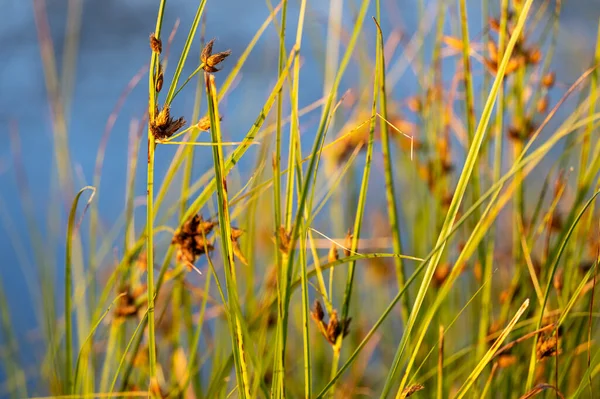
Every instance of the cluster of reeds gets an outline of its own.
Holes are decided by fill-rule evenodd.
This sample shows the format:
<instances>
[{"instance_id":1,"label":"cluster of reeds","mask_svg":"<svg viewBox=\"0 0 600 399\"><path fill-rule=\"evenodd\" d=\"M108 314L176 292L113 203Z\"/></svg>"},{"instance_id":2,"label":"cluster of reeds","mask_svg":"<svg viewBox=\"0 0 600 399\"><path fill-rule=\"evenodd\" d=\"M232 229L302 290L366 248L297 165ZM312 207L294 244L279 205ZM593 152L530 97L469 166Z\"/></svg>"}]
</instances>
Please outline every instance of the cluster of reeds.
<instances>
[{"instance_id":1,"label":"cluster of reeds","mask_svg":"<svg viewBox=\"0 0 600 399\"><path fill-rule=\"evenodd\" d=\"M44 347L39 373L30 377L18 354L19 342L0 280L1 352L8 383L0 391L19 398L41 393L75 398L110 395L201 398L308 398L373 396L402 398L531 397L547 390L561 397L593 397L600 389L600 363L595 292L600 249L597 199L600 190L599 89L600 38L591 65L576 82L560 83L552 68L562 2L545 15L549 2L502 0L499 10L484 1L483 32L475 37L465 1L435 3L435 24L420 28L399 58L393 48L397 32L376 0L373 20L368 19L369 0L362 0L352 15L352 27L341 29L343 2L332 1L325 48L323 97L301 107L302 63L313 62L307 47L310 5L301 0L296 10L285 0L268 10L265 21L242 53L214 52L214 46L234 47L229 43L196 41L207 1L200 1L178 60L170 62L162 24L168 1L161 0L154 33L150 37L147 121L133 126L127 177L123 242L102 226L93 194L100 191L101 150L93 186L79 190L69 207L65 253L64 308L54 305L55 290L43 265L48 252L42 239L34 242L40 267ZM259 101L254 95L247 105L256 115L239 142L224 142L221 109L250 54L271 24L278 31L278 59L269 93ZM135 218L135 175L139 147L147 155L146 220L141 229ZM63 141L56 140L60 192L72 193L69 151ZM179 146L167 171L155 182L155 154L169 144ZM419 83L416 94L397 90L399 78L409 65ZM355 63L361 73L359 83L351 82L351 94L341 96L348 68ZM196 83L193 113L188 115L176 97L193 93L190 82ZM194 69L183 82L181 76L195 45L199 55ZM200 177L194 169L196 155L212 161ZM53 107L56 135L61 137L62 106ZM84 233L81 220L89 212L89 234ZM11 137L14 154L19 154L18 137ZM147 154L140 132L147 125ZM85 208L80 204L86 192L93 193ZM419 20L426 21L424 7L420 7ZM32 392L30 380L40 383ZM51 101L63 101L55 92Z\"/></svg>"}]
</instances>

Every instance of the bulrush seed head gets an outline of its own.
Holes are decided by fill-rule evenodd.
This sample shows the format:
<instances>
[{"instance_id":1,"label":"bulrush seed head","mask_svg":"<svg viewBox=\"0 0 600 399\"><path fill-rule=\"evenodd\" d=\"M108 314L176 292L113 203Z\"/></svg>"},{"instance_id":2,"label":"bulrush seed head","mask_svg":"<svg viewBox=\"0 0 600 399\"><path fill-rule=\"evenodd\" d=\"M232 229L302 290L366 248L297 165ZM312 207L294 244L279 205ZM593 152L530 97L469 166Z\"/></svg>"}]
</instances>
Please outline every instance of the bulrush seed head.
<instances>
[{"instance_id":1,"label":"bulrush seed head","mask_svg":"<svg viewBox=\"0 0 600 399\"><path fill-rule=\"evenodd\" d=\"M555 74L554 72L550 72L548 73L542 77L542 85L547 88L549 89L553 87L555 82Z\"/></svg>"},{"instance_id":2,"label":"bulrush seed head","mask_svg":"<svg viewBox=\"0 0 600 399\"><path fill-rule=\"evenodd\" d=\"M344 255L347 257L351 256L352 253L351 250L353 238L353 234L348 230L345 238L344 247Z\"/></svg>"},{"instance_id":3,"label":"bulrush seed head","mask_svg":"<svg viewBox=\"0 0 600 399\"><path fill-rule=\"evenodd\" d=\"M158 71L155 82L155 90L157 93L160 92L163 86L164 80L164 75L163 71L162 64L159 63L158 67Z\"/></svg>"},{"instance_id":4,"label":"bulrush seed head","mask_svg":"<svg viewBox=\"0 0 600 399\"><path fill-rule=\"evenodd\" d=\"M150 121L150 128L154 136L158 140L164 140L169 138L186 124L185 118L181 117L175 120L170 116L170 107L166 104L160 111L156 107L155 112L154 120Z\"/></svg>"},{"instance_id":5,"label":"bulrush seed head","mask_svg":"<svg viewBox=\"0 0 600 399\"><path fill-rule=\"evenodd\" d=\"M231 233L232 247L234 254L239 261L243 264L247 266L249 262L242 252L238 239L244 234L244 230L231 226Z\"/></svg>"},{"instance_id":6,"label":"bulrush seed head","mask_svg":"<svg viewBox=\"0 0 600 399\"><path fill-rule=\"evenodd\" d=\"M210 128L210 118L207 116L205 116L201 118L196 125L197 128L202 131L208 131Z\"/></svg>"},{"instance_id":7,"label":"bulrush seed head","mask_svg":"<svg viewBox=\"0 0 600 399\"><path fill-rule=\"evenodd\" d=\"M536 351L537 359L541 360L548 357L556 356L557 352L558 342L557 334L551 335L541 335L537 343Z\"/></svg>"},{"instance_id":8,"label":"bulrush seed head","mask_svg":"<svg viewBox=\"0 0 600 399\"><path fill-rule=\"evenodd\" d=\"M153 52L159 54L161 54L162 50L162 43L160 39L156 37L155 33L150 34L150 46Z\"/></svg>"},{"instance_id":9,"label":"bulrush seed head","mask_svg":"<svg viewBox=\"0 0 600 399\"><path fill-rule=\"evenodd\" d=\"M207 72L214 73L220 71L215 67L223 61L231 54L231 50L228 50L214 54L212 54L213 47L215 39L213 39L208 42L204 48L201 53L201 61L204 65L203 69Z\"/></svg>"},{"instance_id":10,"label":"bulrush seed head","mask_svg":"<svg viewBox=\"0 0 600 399\"><path fill-rule=\"evenodd\" d=\"M172 242L178 246L177 259L182 262L192 264L196 261L198 257L206 253L207 249L209 252L214 249L211 240L207 238L215 226L215 222L210 221L206 221L199 215L195 215L183 224L174 235Z\"/></svg>"},{"instance_id":11,"label":"bulrush seed head","mask_svg":"<svg viewBox=\"0 0 600 399\"><path fill-rule=\"evenodd\" d=\"M325 316L323 308L319 301L315 300L311 314L312 319L316 322L318 329L331 345L335 345L337 339L342 333L344 337L349 334L349 327L351 320L351 318L341 321L338 318L337 311L333 310L330 314L330 318L328 323L325 322Z\"/></svg>"},{"instance_id":12,"label":"bulrush seed head","mask_svg":"<svg viewBox=\"0 0 600 399\"><path fill-rule=\"evenodd\" d=\"M279 248L281 252L285 254L289 253L291 242L291 240L290 233L286 231L285 227L284 226L280 226L278 230L278 234L280 242L280 244Z\"/></svg>"},{"instance_id":13,"label":"bulrush seed head","mask_svg":"<svg viewBox=\"0 0 600 399\"><path fill-rule=\"evenodd\" d=\"M415 384L408 387L403 390L400 396L402 399L410 397L410 396L419 391L424 389L424 386L420 384Z\"/></svg>"},{"instance_id":14,"label":"bulrush seed head","mask_svg":"<svg viewBox=\"0 0 600 399\"><path fill-rule=\"evenodd\" d=\"M339 255L337 249L337 245L334 243L332 243L330 250L328 254L328 262L331 263L332 263L338 260L339 259Z\"/></svg>"}]
</instances>

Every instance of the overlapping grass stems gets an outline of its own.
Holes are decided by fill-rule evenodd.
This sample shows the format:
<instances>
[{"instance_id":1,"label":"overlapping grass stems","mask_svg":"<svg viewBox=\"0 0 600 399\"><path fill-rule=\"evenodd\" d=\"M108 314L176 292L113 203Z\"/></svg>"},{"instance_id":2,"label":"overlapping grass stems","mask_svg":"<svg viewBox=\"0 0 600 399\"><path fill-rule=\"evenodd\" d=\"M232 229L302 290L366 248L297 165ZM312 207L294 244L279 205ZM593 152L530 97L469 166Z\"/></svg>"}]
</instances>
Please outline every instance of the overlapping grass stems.
<instances>
[{"instance_id":1,"label":"overlapping grass stems","mask_svg":"<svg viewBox=\"0 0 600 399\"><path fill-rule=\"evenodd\" d=\"M574 82L549 112L539 105L555 82L550 63L556 40L560 1L545 24L553 33L549 46L532 38L545 14L532 8L533 0L501 3L499 14L484 22L484 64L494 76L492 86L477 96L474 80L479 59L463 0L451 14L448 2L439 1L431 70L427 67L422 26L400 60L392 62L379 0L375 1L375 24L368 24L369 0L361 0L348 32L328 37L323 99L300 109L300 69L307 41L315 31L304 27L311 3L299 1L296 35L289 49L285 29L292 25L292 3L268 4L270 13L242 54L235 54L217 68L207 60L212 51L203 51L194 72L179 83L208 2L200 0L168 87L161 91L168 61L161 47L167 0L160 0L149 68L146 225L135 237L134 179L143 121L132 126L126 202L123 216L109 230L100 225L97 206L90 207L90 247L84 263L81 222L99 187L85 187L62 205L68 213L65 251L64 318L47 297L57 290L40 270L45 354L42 375L31 377L21 359L9 308L0 301L3 364L9 381L2 389L17 398L32 394L26 382L33 378L46 382L49 395L79 397L114 395L169 397L354 397L366 392L372 396L418 397L530 397L546 389L571 398L592 397L599 391L600 360L594 295L600 250L596 199L600 191L599 90L600 28L594 64ZM255 121L239 144L224 141L219 107L259 39L272 23L279 35L277 78ZM36 14L53 116L58 182L62 194L74 192L65 118L73 76L65 72L58 78L41 3L36 0ZM404 121L396 93L397 71L408 65L414 59L421 93L409 106L426 133L415 138L415 157L404 150L397 129ZM445 160L458 156L438 144L450 129L455 102L464 105L466 159L454 188ZM196 266L181 256L181 241L168 242L161 262L154 259L166 231L177 235L197 215L213 227L194 236L202 254ZM347 111L338 91L354 56L365 75L356 107ZM562 151L531 211L528 198L537 187L523 188L539 165L563 144ZM165 112L194 80L196 84L194 115L187 127ZM465 101L443 87L443 44L456 51L459 75L454 86L465 90ZM125 230L124 251L98 296L93 288L123 226ZM157 192L154 186L154 155L168 143L179 146ZM213 166L197 179L191 170L196 146L211 146ZM382 244L366 230L381 203L386 239ZM254 144L260 149L253 171L238 174L236 165ZM501 211L511 210L513 237L494 231ZM319 123L301 134L300 117L320 108ZM341 3L332 2L328 31L339 31ZM459 15L457 38L443 35L447 15ZM38 234L31 234L36 259L46 259L48 251ZM362 138L348 147L346 157L333 158L332 151L364 132ZM561 121L559 110L577 90L582 95ZM336 208L332 225L323 225L319 212L328 205ZM73 36L68 36L64 69L73 69ZM9 232L12 223L0 196L0 221ZM374 195L375 173L381 174L385 198ZM535 67L533 46L547 57L542 67ZM183 175L176 201L168 202L179 173ZM509 142L515 159L506 165L501 162ZM220 67L227 76L218 87L212 74ZM26 182L20 188L24 205L31 204ZM303 154L302 138L314 139L308 154ZM156 130L160 120L182 129ZM337 122L345 111L350 122L340 130ZM93 191L85 208L80 205L83 193ZM350 230L343 243L334 230ZM201 129L210 129L210 141L202 141ZM11 135L12 147L19 153L18 135ZM77 8L70 9L71 23L77 25ZM509 266L502 265L501 251L509 253ZM577 172L552 172L574 164ZM419 15L426 19L425 2L419 1ZM207 117L201 118L201 101L205 97ZM359 184L354 182L354 169L363 171ZM567 177L575 175L573 188L564 186ZM450 201L442 197L448 188L454 193ZM219 247L220 257L213 258L212 247ZM337 50L346 47L338 66ZM49 221L49 231L56 231L56 220ZM515 276L502 276L506 269L515 270ZM10 234L16 249L20 246L17 236ZM535 115L540 125L527 126ZM414 172L429 168L429 177ZM356 205L348 213L343 202ZM320 302L311 311L310 298ZM202 276L187 271L202 268ZM386 269L383 279L375 270ZM535 86L532 97L523 96ZM287 155L281 147L288 140Z\"/></svg>"}]
</instances>

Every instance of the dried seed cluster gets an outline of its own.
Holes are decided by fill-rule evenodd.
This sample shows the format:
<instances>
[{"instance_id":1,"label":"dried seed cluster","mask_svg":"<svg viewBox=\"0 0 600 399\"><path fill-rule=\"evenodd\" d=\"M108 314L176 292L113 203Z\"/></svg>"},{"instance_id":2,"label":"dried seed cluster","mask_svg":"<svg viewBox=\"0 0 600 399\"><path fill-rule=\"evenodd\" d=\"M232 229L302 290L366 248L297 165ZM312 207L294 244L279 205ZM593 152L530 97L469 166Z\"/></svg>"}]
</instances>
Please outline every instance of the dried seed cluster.
<instances>
[{"instance_id":1,"label":"dried seed cluster","mask_svg":"<svg viewBox=\"0 0 600 399\"><path fill-rule=\"evenodd\" d=\"M217 223L212 221L206 221L199 215L195 215L185 222L175 234L173 238L172 243L178 246L177 260L189 264L194 264L199 257L214 249L214 239L208 237L212 232ZM239 238L243 235L244 231L235 227L231 227L231 237L234 254L239 261L246 265L249 263L242 252L239 243Z\"/></svg>"},{"instance_id":2,"label":"dried seed cluster","mask_svg":"<svg viewBox=\"0 0 600 399\"><path fill-rule=\"evenodd\" d=\"M415 384L410 386L409 386L403 390L400 396L403 399L409 397L415 393L419 391L424 389L424 386L420 384Z\"/></svg>"},{"instance_id":3,"label":"dried seed cluster","mask_svg":"<svg viewBox=\"0 0 600 399\"><path fill-rule=\"evenodd\" d=\"M184 223L176 233L173 238L172 242L178 246L177 256L177 260L186 263L193 264L201 255L205 254L208 249L209 252L214 249L212 242L208 237L211 233L216 223L211 221L206 221L199 215L195 215Z\"/></svg>"},{"instance_id":4,"label":"dried seed cluster","mask_svg":"<svg viewBox=\"0 0 600 399\"><path fill-rule=\"evenodd\" d=\"M220 71L215 67L222 62L231 54L231 50L228 50L214 54L212 54L215 39L211 39L206 45L203 49L201 53L201 61L204 65L203 69L205 72L214 73Z\"/></svg>"},{"instance_id":5,"label":"dried seed cluster","mask_svg":"<svg viewBox=\"0 0 600 399\"><path fill-rule=\"evenodd\" d=\"M158 38L156 36L153 32L150 36L150 46L153 52L157 54L161 54L162 50L162 41Z\"/></svg>"},{"instance_id":6,"label":"dried seed cluster","mask_svg":"<svg viewBox=\"0 0 600 399\"><path fill-rule=\"evenodd\" d=\"M279 248L282 253L287 254L288 254L290 249L291 243L291 239L290 232L288 232L284 226L280 226L277 232L279 239Z\"/></svg>"},{"instance_id":7,"label":"dried seed cluster","mask_svg":"<svg viewBox=\"0 0 600 399\"><path fill-rule=\"evenodd\" d=\"M545 335L540 336L537 343L536 350L536 354L538 361L548 357L556 356L557 352L558 344L558 334L553 334L549 335L543 334Z\"/></svg>"},{"instance_id":8,"label":"dried seed cluster","mask_svg":"<svg viewBox=\"0 0 600 399\"><path fill-rule=\"evenodd\" d=\"M540 49L533 45L526 45L524 37L521 37L517 42L505 71L505 77L509 76L521 67L526 66L537 65L542 59L542 53ZM497 72L500 62L497 44L491 39L487 44L489 58L484 58L484 62L487 68L494 74ZM515 15L511 14L508 19L506 30L506 37L510 37L516 24ZM500 21L494 18L490 18L489 23L491 30L497 33L500 31Z\"/></svg>"},{"instance_id":9,"label":"dried seed cluster","mask_svg":"<svg viewBox=\"0 0 600 399\"><path fill-rule=\"evenodd\" d=\"M328 323L325 322L325 314L321 303L317 300L315 300L313 308L311 311L311 315L321 333L331 345L335 344L341 333L344 337L348 335L351 318L340 321L339 322L336 309L332 311Z\"/></svg>"},{"instance_id":10,"label":"dried seed cluster","mask_svg":"<svg viewBox=\"0 0 600 399\"><path fill-rule=\"evenodd\" d=\"M170 115L170 107L166 104L160 111L156 107L155 111L154 118L150 123L150 128L154 136L158 140L164 140L169 138L186 124L185 118L181 117L177 119L173 119Z\"/></svg>"},{"instance_id":11,"label":"dried seed cluster","mask_svg":"<svg viewBox=\"0 0 600 399\"><path fill-rule=\"evenodd\" d=\"M126 318L127 317L135 316L144 303L143 301L139 301L140 295L146 291L146 287L144 285L140 285L133 290L130 286L126 286L122 289L120 291L125 294L119 300L114 312L116 317Z\"/></svg>"}]
</instances>

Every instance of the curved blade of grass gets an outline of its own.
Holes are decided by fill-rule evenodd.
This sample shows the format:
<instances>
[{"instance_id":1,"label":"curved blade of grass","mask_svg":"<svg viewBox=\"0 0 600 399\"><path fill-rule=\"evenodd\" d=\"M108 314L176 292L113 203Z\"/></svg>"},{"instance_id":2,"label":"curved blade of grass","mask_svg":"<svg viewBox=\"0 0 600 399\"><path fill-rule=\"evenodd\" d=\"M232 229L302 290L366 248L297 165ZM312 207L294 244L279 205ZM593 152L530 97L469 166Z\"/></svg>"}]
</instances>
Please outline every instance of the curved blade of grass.
<instances>
[{"instance_id":1,"label":"curved blade of grass","mask_svg":"<svg viewBox=\"0 0 600 399\"><path fill-rule=\"evenodd\" d=\"M77 193L72 203L68 218L66 241L65 276L65 324L66 340L65 338L66 350L65 379L65 392L72 393L74 388L72 374L73 347L72 330L72 292L73 288L72 273L72 238L74 233L78 226L75 225L76 212L80 197L86 191L91 190L92 192L85 208L90 204L94 196L96 188L90 186L86 186Z\"/></svg>"},{"instance_id":2,"label":"curved blade of grass","mask_svg":"<svg viewBox=\"0 0 600 399\"><path fill-rule=\"evenodd\" d=\"M147 137L148 137L146 195L146 232L145 236L146 246L147 274L147 296L148 318L148 340L150 389L153 391L157 384L156 377L156 348L154 302L155 298L154 275L154 234L153 230L154 220L154 159L156 144L154 135L151 128L151 123L155 118L155 110L157 109L156 100L157 95L155 78L157 74L157 68L160 62L158 53L152 51L151 56L148 86L149 94L148 99L148 111L149 119ZM156 21L155 34L156 39L160 41L160 33L162 25L166 0L161 0Z\"/></svg>"},{"instance_id":3,"label":"curved blade of grass","mask_svg":"<svg viewBox=\"0 0 600 399\"><path fill-rule=\"evenodd\" d=\"M483 141L495 102L497 94L504 77L506 69L514 48L520 36L533 0L527 0L524 4L518 20L508 45L485 105L460 177L440 233L436 246L441 245L440 250L435 253L426 270L407 324L389 372L381 395L382 399L386 397L392 387L403 353L408 341L432 278L441 259L446 242L445 237L452 228L473 170L476 164L480 148Z\"/></svg>"}]
</instances>

